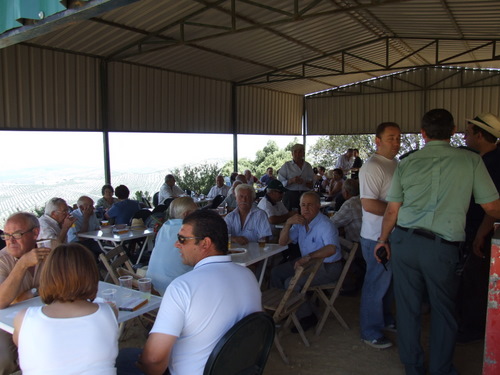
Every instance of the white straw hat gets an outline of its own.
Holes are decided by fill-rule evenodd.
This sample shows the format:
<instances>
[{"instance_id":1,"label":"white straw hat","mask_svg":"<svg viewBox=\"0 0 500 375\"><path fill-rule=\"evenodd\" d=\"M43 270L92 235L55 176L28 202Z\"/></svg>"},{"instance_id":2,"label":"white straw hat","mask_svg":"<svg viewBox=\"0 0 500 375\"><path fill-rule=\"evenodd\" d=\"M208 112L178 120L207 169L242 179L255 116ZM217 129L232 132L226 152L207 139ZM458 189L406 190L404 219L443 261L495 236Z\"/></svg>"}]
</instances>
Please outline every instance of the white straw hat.
<instances>
[{"instance_id":1,"label":"white straw hat","mask_svg":"<svg viewBox=\"0 0 500 375\"><path fill-rule=\"evenodd\" d=\"M467 119L468 122L478 126L485 130L494 136L500 139L500 120L494 115L490 113L484 113L479 115L473 119Z\"/></svg>"}]
</instances>

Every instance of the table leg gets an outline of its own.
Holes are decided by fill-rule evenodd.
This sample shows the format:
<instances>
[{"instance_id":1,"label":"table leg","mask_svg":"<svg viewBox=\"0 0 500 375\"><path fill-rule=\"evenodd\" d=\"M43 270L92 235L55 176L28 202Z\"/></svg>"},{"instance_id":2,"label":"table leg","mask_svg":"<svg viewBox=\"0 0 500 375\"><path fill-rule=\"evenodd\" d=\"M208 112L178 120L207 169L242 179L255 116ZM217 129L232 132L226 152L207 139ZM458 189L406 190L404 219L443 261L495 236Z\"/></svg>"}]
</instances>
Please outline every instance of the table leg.
<instances>
[{"instance_id":1,"label":"table leg","mask_svg":"<svg viewBox=\"0 0 500 375\"><path fill-rule=\"evenodd\" d=\"M259 277L259 288L262 284L262 283L265 272L267 265L268 259L270 258L265 258L263 262L263 263L260 276Z\"/></svg>"}]
</instances>

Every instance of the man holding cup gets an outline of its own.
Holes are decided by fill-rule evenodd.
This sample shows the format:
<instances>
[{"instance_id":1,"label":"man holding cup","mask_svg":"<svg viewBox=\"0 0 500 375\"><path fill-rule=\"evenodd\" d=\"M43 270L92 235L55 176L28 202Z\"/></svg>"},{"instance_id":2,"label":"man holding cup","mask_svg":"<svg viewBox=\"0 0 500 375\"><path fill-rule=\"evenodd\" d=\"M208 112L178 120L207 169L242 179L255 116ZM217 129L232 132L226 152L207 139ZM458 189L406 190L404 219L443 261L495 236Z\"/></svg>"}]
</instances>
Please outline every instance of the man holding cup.
<instances>
[{"instance_id":1,"label":"man holding cup","mask_svg":"<svg viewBox=\"0 0 500 375\"><path fill-rule=\"evenodd\" d=\"M40 231L39 221L33 214L20 212L12 215L7 219L2 237L6 242L6 247L0 251L0 308L4 308L12 304L37 296L39 283L40 266L51 250L45 247L37 248L36 240ZM17 350L12 340L12 336L7 332L0 330L0 375L13 373L18 369L17 356Z\"/></svg>"}]
</instances>

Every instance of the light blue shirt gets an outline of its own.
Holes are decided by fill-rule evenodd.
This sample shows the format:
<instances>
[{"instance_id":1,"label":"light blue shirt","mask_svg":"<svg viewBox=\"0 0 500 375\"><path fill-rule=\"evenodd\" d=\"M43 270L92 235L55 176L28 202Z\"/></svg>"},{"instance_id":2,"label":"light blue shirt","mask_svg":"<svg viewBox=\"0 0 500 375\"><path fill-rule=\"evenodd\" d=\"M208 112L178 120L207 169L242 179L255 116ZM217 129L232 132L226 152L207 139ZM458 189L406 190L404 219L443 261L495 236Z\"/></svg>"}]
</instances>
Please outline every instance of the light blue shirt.
<instances>
[{"instance_id":1,"label":"light blue shirt","mask_svg":"<svg viewBox=\"0 0 500 375\"><path fill-rule=\"evenodd\" d=\"M76 218L76 220L73 227L68 230L67 235L68 242L75 242L79 241L78 234L80 232L83 225L83 214L80 208L79 208L72 211L71 214L72 217ZM100 230L100 225L98 220L94 212L89 218L88 231Z\"/></svg>"},{"instance_id":2,"label":"light blue shirt","mask_svg":"<svg viewBox=\"0 0 500 375\"><path fill-rule=\"evenodd\" d=\"M338 261L342 258L342 254L338 236L338 231L335 225L322 213L318 213L314 219L308 224L309 230L306 231L306 225L294 224L291 228L289 234L289 239L294 243L298 243L299 245L302 256L306 256L308 254L318 250L327 245L334 245L336 249L336 253L324 259L324 263L330 263Z\"/></svg>"},{"instance_id":3,"label":"light blue shirt","mask_svg":"<svg viewBox=\"0 0 500 375\"><path fill-rule=\"evenodd\" d=\"M236 236L244 236L251 242L257 242L259 238L271 236L272 232L267 215L264 211L254 206L252 206L243 226L241 224L239 213L239 208L237 208L226 216L225 220L228 227L229 234Z\"/></svg>"},{"instance_id":4,"label":"light blue shirt","mask_svg":"<svg viewBox=\"0 0 500 375\"><path fill-rule=\"evenodd\" d=\"M154 248L150 259L146 276L152 278L152 283L155 289L163 296L168 286L174 279L183 274L192 270L193 267L183 264L181 256L178 250L174 245L177 240L177 235L182 225L182 219L171 219L163 224L157 235Z\"/></svg>"}]
</instances>

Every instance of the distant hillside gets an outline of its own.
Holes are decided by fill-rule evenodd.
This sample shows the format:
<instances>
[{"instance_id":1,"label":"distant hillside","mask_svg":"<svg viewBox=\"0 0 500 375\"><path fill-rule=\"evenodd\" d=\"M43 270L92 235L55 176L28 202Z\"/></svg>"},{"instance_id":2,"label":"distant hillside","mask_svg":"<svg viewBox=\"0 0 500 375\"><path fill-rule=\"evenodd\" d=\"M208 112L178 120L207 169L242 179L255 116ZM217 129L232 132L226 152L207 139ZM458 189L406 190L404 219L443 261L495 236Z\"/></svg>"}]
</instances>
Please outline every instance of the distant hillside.
<instances>
[{"instance_id":1,"label":"distant hillside","mask_svg":"<svg viewBox=\"0 0 500 375\"><path fill-rule=\"evenodd\" d=\"M35 207L43 207L48 200L53 197L60 197L66 200L68 204L73 205L81 195L87 195L96 200L101 197L101 188L104 183L102 174L92 174L76 177L73 170L73 177L64 178L60 176L68 175L59 170L46 171L46 177L44 181L32 181L39 179L32 175L30 183L28 174L24 174L23 183L0 183L0 228L3 228L6 218L11 214L18 211L23 211L34 212ZM131 192L131 198L134 198L134 193L140 190L149 192L151 196L159 189L164 180L165 172L141 173L129 173L113 174L113 186L115 187L121 184L127 185Z\"/></svg>"}]
</instances>

